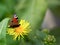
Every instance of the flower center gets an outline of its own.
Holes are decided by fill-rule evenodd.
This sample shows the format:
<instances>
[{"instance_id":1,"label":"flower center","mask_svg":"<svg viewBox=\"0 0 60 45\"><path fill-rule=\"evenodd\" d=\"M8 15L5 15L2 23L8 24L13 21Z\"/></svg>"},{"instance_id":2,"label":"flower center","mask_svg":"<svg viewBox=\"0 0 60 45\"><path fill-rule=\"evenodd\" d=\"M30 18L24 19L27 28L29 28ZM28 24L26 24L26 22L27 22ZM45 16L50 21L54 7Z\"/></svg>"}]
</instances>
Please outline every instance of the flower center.
<instances>
[{"instance_id":1,"label":"flower center","mask_svg":"<svg viewBox=\"0 0 60 45\"><path fill-rule=\"evenodd\" d=\"M16 28L15 31L17 33L22 33L23 32L23 28L20 26Z\"/></svg>"}]
</instances>

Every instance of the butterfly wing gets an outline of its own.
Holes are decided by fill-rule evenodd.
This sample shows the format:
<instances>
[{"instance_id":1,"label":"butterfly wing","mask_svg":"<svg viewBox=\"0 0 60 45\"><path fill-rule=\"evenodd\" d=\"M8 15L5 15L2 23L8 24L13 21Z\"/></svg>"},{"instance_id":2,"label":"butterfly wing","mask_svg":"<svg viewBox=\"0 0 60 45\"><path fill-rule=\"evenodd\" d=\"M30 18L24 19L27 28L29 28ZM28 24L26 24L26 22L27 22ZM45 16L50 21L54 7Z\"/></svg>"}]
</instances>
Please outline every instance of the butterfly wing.
<instances>
[{"instance_id":1,"label":"butterfly wing","mask_svg":"<svg viewBox=\"0 0 60 45\"><path fill-rule=\"evenodd\" d=\"M10 27L15 28L13 27L17 27L21 24L18 23L18 16L17 18L15 14L10 23Z\"/></svg>"}]
</instances>

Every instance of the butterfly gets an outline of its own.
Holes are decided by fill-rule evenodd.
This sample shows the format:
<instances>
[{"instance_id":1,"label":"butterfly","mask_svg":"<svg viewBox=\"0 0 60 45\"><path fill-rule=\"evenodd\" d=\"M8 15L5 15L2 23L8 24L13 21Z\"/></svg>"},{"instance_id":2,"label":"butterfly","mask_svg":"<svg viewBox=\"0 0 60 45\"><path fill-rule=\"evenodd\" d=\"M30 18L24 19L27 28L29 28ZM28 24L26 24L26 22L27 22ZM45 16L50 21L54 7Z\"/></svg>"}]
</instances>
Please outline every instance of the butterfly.
<instances>
[{"instance_id":1,"label":"butterfly","mask_svg":"<svg viewBox=\"0 0 60 45\"><path fill-rule=\"evenodd\" d=\"M15 13L12 19L11 18L10 24L9 24L11 28L14 28L20 26L19 21L18 23L18 18Z\"/></svg>"}]
</instances>

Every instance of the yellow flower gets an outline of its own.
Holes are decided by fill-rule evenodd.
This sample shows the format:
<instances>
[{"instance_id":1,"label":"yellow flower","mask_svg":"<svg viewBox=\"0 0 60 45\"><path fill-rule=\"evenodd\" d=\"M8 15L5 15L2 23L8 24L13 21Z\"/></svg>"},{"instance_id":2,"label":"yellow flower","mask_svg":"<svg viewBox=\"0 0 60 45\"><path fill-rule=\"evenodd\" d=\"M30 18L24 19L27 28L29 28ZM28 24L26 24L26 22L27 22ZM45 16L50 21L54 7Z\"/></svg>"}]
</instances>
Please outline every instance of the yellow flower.
<instances>
[{"instance_id":1,"label":"yellow flower","mask_svg":"<svg viewBox=\"0 0 60 45\"><path fill-rule=\"evenodd\" d=\"M19 24L20 24L20 26L15 28L8 28L7 33L7 34L12 35L14 40L16 40L18 37L18 41L21 37L24 38L24 35L28 35L28 34L31 30L30 29L30 25L27 21L23 20L21 20Z\"/></svg>"}]
</instances>

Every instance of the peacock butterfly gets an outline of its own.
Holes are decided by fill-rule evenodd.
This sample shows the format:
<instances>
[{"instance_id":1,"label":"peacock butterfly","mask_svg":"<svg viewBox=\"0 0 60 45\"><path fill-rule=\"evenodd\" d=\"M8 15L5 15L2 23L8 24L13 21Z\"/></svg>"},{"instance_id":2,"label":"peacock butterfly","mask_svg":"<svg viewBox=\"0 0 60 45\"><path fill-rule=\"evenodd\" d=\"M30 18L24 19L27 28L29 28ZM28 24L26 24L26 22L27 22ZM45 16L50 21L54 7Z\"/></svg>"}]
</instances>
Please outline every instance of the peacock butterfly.
<instances>
[{"instance_id":1,"label":"peacock butterfly","mask_svg":"<svg viewBox=\"0 0 60 45\"><path fill-rule=\"evenodd\" d=\"M12 19L11 18L10 24L9 24L11 28L14 28L20 26L19 21L18 23L18 18L15 13Z\"/></svg>"}]
</instances>

